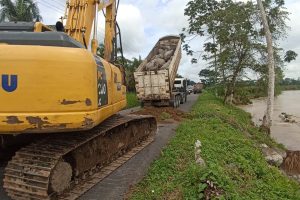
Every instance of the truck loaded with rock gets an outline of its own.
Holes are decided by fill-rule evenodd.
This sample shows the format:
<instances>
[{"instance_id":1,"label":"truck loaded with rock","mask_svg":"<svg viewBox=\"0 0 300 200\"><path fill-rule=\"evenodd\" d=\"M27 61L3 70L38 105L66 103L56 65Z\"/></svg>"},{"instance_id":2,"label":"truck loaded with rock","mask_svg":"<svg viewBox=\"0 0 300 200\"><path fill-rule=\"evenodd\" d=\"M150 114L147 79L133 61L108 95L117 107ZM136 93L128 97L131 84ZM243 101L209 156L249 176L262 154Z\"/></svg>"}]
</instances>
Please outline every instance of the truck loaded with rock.
<instances>
[{"instance_id":1,"label":"truck loaded with rock","mask_svg":"<svg viewBox=\"0 0 300 200\"><path fill-rule=\"evenodd\" d=\"M134 74L136 85L137 96L142 103L143 104L159 106L168 106L179 107L180 103L186 102L188 92L187 91L187 80L182 78L176 78L176 76L181 58L181 38L178 36L165 36L158 41L154 47L150 52L144 61L137 69Z\"/></svg>"}]
</instances>

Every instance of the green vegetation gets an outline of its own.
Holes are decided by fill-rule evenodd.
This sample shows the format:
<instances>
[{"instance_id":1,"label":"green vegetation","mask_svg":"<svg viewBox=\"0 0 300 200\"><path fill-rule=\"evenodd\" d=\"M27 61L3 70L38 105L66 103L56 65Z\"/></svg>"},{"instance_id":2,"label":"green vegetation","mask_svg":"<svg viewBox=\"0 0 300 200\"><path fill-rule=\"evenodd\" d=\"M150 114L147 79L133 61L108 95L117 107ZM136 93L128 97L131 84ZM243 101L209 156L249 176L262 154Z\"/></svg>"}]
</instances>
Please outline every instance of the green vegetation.
<instances>
[{"instance_id":1,"label":"green vegetation","mask_svg":"<svg viewBox=\"0 0 300 200\"><path fill-rule=\"evenodd\" d=\"M282 91L287 90L300 90L300 85L282 85L281 88L281 90L284 90Z\"/></svg>"},{"instance_id":2,"label":"green vegetation","mask_svg":"<svg viewBox=\"0 0 300 200\"><path fill-rule=\"evenodd\" d=\"M280 84L282 90L300 90L300 76L298 79L286 78L281 81Z\"/></svg>"},{"instance_id":3,"label":"green vegetation","mask_svg":"<svg viewBox=\"0 0 300 200\"><path fill-rule=\"evenodd\" d=\"M228 0L224 1L208 0L189 0L184 10L184 14L188 19L188 26L183 29L182 37L184 43L183 48L189 56L192 56L191 62L196 63L201 59L206 61L206 68L201 70L199 75L203 83L210 86L222 86L224 92L217 94L223 97L224 102L234 103L233 100L239 89L238 83L242 81L251 79L250 74L254 74L259 83L255 87L262 87L262 90L267 91L268 85L268 71L267 47L264 30L262 26L261 20L257 20L260 15L260 9L255 1ZM291 50L286 51L280 47L279 41L286 36L287 24L289 13L284 6L285 0L264 0L263 5L267 13L267 18L272 36L274 49L276 83L283 79L283 71L285 64L290 62L296 59L297 53ZM200 37L205 38L202 49L192 44L194 40Z\"/></svg>"},{"instance_id":4,"label":"green vegetation","mask_svg":"<svg viewBox=\"0 0 300 200\"><path fill-rule=\"evenodd\" d=\"M139 102L137 97L136 94L137 93L132 92L128 92L126 96L127 100L127 107L125 108L130 108L140 106L140 102Z\"/></svg>"},{"instance_id":5,"label":"green vegetation","mask_svg":"<svg viewBox=\"0 0 300 200\"><path fill-rule=\"evenodd\" d=\"M163 150L160 158L154 162L149 170L148 174L132 191L130 198L133 199L201 199L207 186L205 183L206 179L212 181L223 194L216 199L247 199L251 200L270 199L291 199L295 200L300 199L300 189L297 183L288 179L276 168L268 165L259 149L259 145L264 143L272 147L281 147L251 124L251 119L249 114L235 107L223 105L222 100L218 99L209 93L205 92L200 98L194 107L189 119L183 122L178 128L175 136L170 142L168 146ZM194 152L194 145L197 139L202 142L202 150L201 154L206 163L206 167L200 167L195 163Z\"/></svg>"},{"instance_id":6,"label":"green vegetation","mask_svg":"<svg viewBox=\"0 0 300 200\"><path fill-rule=\"evenodd\" d=\"M14 1L10 0L0 0L0 22L5 21L25 21L30 22L43 19L42 18L40 14L38 7L36 2L32 0L18 0Z\"/></svg>"},{"instance_id":7,"label":"green vegetation","mask_svg":"<svg viewBox=\"0 0 300 200\"><path fill-rule=\"evenodd\" d=\"M160 116L161 120L171 119L169 118L173 117L168 113L166 112L162 112Z\"/></svg>"},{"instance_id":8,"label":"green vegetation","mask_svg":"<svg viewBox=\"0 0 300 200\"><path fill-rule=\"evenodd\" d=\"M236 105L244 105L249 104L251 103L251 99L253 99L261 97L267 97L267 86L265 82L259 81L256 82L252 81L240 81L236 83L236 85L235 92L233 96L233 101L232 103ZM214 93L216 91L219 96L223 97L225 94L224 86L220 86L219 85L215 86L211 86L206 89ZM276 82L275 89L275 96L277 96L281 94L282 90L285 90L282 86L277 83Z\"/></svg>"}]
</instances>

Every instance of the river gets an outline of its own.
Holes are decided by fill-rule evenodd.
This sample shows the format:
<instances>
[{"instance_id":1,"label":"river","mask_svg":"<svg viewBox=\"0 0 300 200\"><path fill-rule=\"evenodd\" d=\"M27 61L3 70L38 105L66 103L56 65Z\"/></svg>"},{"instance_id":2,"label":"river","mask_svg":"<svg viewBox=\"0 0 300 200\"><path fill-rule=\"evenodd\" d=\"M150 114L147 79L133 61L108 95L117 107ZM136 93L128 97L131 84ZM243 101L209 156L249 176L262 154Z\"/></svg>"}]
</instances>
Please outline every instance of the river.
<instances>
[{"instance_id":1,"label":"river","mask_svg":"<svg viewBox=\"0 0 300 200\"><path fill-rule=\"evenodd\" d=\"M285 145L287 149L295 151L296 150L300 150L300 90L295 91L284 91L282 94L275 98L273 120L273 124L271 128L271 135L276 141ZM258 99L252 100L253 104L249 105L239 106L241 108L250 113L251 113L253 120L255 124L260 125L266 108L266 100L261 98L262 99ZM293 116L297 123L289 123L283 122L279 116L283 112Z\"/></svg>"}]
</instances>

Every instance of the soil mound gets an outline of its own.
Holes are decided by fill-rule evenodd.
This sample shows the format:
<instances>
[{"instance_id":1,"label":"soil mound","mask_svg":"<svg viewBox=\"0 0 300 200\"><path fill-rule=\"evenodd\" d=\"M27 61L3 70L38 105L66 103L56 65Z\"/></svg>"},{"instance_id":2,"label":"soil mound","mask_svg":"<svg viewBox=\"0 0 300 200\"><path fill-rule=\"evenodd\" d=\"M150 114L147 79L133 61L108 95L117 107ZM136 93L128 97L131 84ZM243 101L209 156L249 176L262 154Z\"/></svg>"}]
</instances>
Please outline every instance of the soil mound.
<instances>
[{"instance_id":1,"label":"soil mound","mask_svg":"<svg viewBox=\"0 0 300 200\"><path fill-rule=\"evenodd\" d=\"M181 121L188 116L187 115L185 112L184 112L174 108L170 107L144 107L143 109L134 113L134 114L147 115L151 115L155 117L158 122L165 122L171 119L175 120L176 121Z\"/></svg>"},{"instance_id":2,"label":"soil mound","mask_svg":"<svg viewBox=\"0 0 300 200\"><path fill-rule=\"evenodd\" d=\"M298 174L299 176L300 172L300 151L287 151L287 155L283 162L282 167L285 172L290 175L294 175Z\"/></svg>"}]
</instances>

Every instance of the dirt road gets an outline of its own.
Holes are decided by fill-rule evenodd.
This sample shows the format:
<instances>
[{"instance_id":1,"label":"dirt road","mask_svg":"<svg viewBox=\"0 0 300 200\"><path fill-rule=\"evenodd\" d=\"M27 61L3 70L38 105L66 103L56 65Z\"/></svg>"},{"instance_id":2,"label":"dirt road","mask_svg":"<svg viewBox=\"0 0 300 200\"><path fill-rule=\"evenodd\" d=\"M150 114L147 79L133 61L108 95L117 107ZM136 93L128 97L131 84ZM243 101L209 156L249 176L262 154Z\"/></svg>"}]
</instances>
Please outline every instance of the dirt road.
<instances>
[{"instance_id":1,"label":"dirt road","mask_svg":"<svg viewBox=\"0 0 300 200\"><path fill-rule=\"evenodd\" d=\"M133 185L140 181L145 175L151 163L155 159L159 156L162 149L167 143L171 137L175 134L175 130L179 123L158 124L159 129L155 141L140 152L134 157L107 177L101 182L97 184L88 192L79 199L82 200L121 200L132 185ZM193 94L188 96L188 99L186 103L180 106L180 110L187 112L191 109L198 97L199 96ZM0 200L6 200L10 199L6 196L2 186L3 172L4 169L0 162Z\"/></svg>"}]
</instances>

